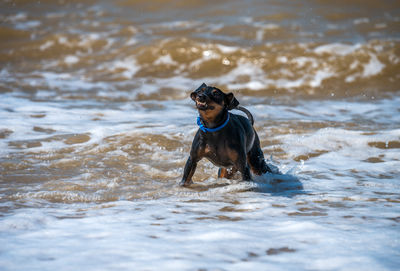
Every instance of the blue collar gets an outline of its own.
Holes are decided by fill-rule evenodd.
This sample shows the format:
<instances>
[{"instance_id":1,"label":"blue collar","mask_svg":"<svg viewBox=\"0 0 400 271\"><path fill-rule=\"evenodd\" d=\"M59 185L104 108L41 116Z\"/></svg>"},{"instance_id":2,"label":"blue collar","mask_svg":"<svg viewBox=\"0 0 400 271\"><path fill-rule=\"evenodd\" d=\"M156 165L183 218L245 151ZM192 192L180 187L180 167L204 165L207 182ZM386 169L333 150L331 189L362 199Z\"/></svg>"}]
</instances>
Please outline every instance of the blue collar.
<instances>
[{"instance_id":1,"label":"blue collar","mask_svg":"<svg viewBox=\"0 0 400 271\"><path fill-rule=\"evenodd\" d=\"M214 128L208 128L204 126L201 120L200 116L198 116L197 120L197 124L203 132L216 132L220 130L225 127L228 123L230 118L230 113L228 113L228 116L226 120L221 126Z\"/></svg>"}]
</instances>

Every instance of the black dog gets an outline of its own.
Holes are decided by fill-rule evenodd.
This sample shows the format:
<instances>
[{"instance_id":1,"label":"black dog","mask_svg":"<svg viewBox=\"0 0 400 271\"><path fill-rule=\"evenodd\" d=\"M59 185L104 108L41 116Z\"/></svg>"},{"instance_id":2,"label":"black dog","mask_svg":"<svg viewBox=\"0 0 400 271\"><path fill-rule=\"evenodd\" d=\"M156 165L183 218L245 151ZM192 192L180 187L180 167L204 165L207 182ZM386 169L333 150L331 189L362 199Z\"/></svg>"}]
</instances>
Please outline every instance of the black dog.
<instances>
[{"instance_id":1,"label":"black dog","mask_svg":"<svg viewBox=\"0 0 400 271\"><path fill-rule=\"evenodd\" d=\"M205 157L215 165L220 167L218 174L218 178L231 178L238 170L242 176L242 180L247 181L251 180L250 167L254 174L259 175L271 171L270 167L266 164L262 150L260 148L260 142L257 134L253 127L253 118L250 112L241 106L232 93L225 94L217 88L209 86L203 83L199 88L192 92L190 96L192 100L196 102L196 106L199 112L199 116L197 122L200 127L193 140L189 158L186 163L182 180L180 185L187 186L192 183L192 177L195 171L198 161ZM238 109L246 113L249 119L242 116L233 114L228 111L234 109Z\"/></svg>"}]
</instances>

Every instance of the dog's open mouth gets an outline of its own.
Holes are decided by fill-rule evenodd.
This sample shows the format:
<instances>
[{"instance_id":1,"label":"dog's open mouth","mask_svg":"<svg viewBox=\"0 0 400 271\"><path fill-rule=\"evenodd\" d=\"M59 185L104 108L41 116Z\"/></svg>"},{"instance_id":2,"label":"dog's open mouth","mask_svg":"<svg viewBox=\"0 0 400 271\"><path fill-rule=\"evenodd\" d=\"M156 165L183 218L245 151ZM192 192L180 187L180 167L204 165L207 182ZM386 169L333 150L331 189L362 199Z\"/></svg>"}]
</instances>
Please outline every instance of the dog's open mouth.
<instances>
[{"instance_id":1,"label":"dog's open mouth","mask_svg":"<svg viewBox=\"0 0 400 271\"><path fill-rule=\"evenodd\" d=\"M205 102L196 101L196 105L198 109L203 110L207 109L208 107L207 103Z\"/></svg>"}]
</instances>

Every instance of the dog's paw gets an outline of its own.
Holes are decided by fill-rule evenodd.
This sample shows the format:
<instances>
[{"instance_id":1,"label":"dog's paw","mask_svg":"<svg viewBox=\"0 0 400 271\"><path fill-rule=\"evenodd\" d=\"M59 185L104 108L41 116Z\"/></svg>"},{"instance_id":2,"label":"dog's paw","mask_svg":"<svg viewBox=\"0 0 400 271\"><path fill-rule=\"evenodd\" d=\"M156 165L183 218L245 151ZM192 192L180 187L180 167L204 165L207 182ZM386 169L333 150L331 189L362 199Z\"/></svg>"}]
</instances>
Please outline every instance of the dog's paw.
<instances>
[{"instance_id":1,"label":"dog's paw","mask_svg":"<svg viewBox=\"0 0 400 271\"><path fill-rule=\"evenodd\" d=\"M282 173L277 166L271 164L267 164L267 165L269 168L271 173L276 174L282 174Z\"/></svg>"},{"instance_id":2,"label":"dog's paw","mask_svg":"<svg viewBox=\"0 0 400 271\"><path fill-rule=\"evenodd\" d=\"M187 187L191 185L190 184L194 183L192 181L188 181L182 180L179 184L179 186L183 187Z\"/></svg>"}]
</instances>

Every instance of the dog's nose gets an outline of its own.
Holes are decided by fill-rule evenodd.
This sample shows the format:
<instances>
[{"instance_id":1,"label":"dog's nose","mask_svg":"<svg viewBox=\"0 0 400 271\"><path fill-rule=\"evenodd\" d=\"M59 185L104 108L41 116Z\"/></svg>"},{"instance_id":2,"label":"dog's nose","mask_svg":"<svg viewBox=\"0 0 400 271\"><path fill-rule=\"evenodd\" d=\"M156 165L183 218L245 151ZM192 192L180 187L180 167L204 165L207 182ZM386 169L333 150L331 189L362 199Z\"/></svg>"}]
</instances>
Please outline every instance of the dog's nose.
<instances>
[{"instance_id":1,"label":"dog's nose","mask_svg":"<svg viewBox=\"0 0 400 271\"><path fill-rule=\"evenodd\" d=\"M205 101L206 99L206 95L204 94L198 94L197 96L199 101Z\"/></svg>"}]
</instances>

